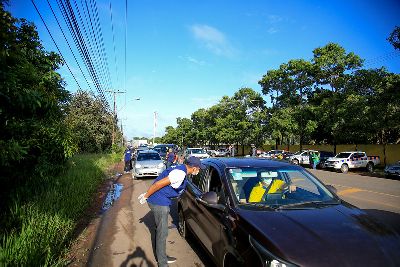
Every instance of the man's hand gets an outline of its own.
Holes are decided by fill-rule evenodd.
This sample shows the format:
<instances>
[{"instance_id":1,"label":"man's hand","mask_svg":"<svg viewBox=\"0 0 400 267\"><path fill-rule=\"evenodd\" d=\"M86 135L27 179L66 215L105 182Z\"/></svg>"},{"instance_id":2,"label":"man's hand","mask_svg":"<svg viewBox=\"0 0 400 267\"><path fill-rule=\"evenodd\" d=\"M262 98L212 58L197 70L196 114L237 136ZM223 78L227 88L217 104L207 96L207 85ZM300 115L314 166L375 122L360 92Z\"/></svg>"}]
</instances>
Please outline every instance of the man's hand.
<instances>
[{"instance_id":1,"label":"man's hand","mask_svg":"<svg viewBox=\"0 0 400 267\"><path fill-rule=\"evenodd\" d=\"M141 193L143 194L139 195L138 199L139 199L140 204L145 204L147 202L147 198L145 196L146 193Z\"/></svg>"}]
</instances>

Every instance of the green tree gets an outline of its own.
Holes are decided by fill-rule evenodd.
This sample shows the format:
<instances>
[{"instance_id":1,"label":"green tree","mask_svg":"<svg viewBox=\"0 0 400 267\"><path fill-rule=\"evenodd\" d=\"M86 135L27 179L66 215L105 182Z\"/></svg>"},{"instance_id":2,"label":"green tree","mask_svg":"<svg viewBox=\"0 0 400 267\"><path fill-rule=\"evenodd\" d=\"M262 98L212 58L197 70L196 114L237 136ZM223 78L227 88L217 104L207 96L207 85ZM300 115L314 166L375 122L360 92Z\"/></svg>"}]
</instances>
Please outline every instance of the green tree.
<instances>
[{"instance_id":1,"label":"green tree","mask_svg":"<svg viewBox=\"0 0 400 267\"><path fill-rule=\"evenodd\" d=\"M334 43L329 43L323 47L320 47L313 50L313 57L312 61L315 66L314 71L314 75L318 84L323 86L325 85L329 85L332 91L337 92L343 89L347 80L348 76L347 72L356 70L358 68L362 67L363 60L358 56L352 52L346 53L345 49L338 44Z\"/></svg>"},{"instance_id":2,"label":"green tree","mask_svg":"<svg viewBox=\"0 0 400 267\"><path fill-rule=\"evenodd\" d=\"M70 104L67 109L66 123L72 130L74 134L74 138L78 146L80 152L94 153L111 149L113 124L115 122L113 119L113 114L110 112L101 98L97 97L90 93L85 91L77 91L74 95ZM116 140L121 140L121 133L117 125L115 124L115 128L117 131Z\"/></svg>"},{"instance_id":3,"label":"green tree","mask_svg":"<svg viewBox=\"0 0 400 267\"><path fill-rule=\"evenodd\" d=\"M46 52L40 42L35 26L23 19L15 19L3 7L4 1L0 1L0 126L0 164L2 172L0 176L14 185L35 175L44 175L60 170L67 158L76 151L69 130L61 119L65 116L64 109L70 98L69 92L64 89L64 82L56 71L62 63L60 56L52 52Z\"/></svg>"},{"instance_id":4,"label":"green tree","mask_svg":"<svg viewBox=\"0 0 400 267\"><path fill-rule=\"evenodd\" d=\"M393 46L395 49L400 50L400 27L396 26L392 33L390 35L387 39Z\"/></svg>"}]
</instances>

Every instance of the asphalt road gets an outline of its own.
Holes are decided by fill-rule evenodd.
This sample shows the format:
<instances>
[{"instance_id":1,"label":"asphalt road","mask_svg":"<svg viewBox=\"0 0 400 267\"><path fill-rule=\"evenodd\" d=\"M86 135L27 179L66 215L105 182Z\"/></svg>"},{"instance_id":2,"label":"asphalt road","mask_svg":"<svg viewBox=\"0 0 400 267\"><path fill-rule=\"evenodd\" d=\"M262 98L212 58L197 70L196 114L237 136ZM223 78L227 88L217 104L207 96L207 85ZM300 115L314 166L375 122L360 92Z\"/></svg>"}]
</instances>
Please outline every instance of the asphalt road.
<instances>
[{"instance_id":1,"label":"asphalt road","mask_svg":"<svg viewBox=\"0 0 400 267\"><path fill-rule=\"evenodd\" d=\"M88 264L81 266L157 266L154 253L155 249L154 239L155 235L154 226L154 219L147 204L141 206L136 197L146 191L153 182L153 178L133 180L129 174L124 174L119 181L124 187L119 200L105 213L99 218L100 222ZM361 173L351 173L345 174L319 170L309 170L326 184L332 184L337 190L337 194L346 201L364 210L378 219L393 226L400 234L400 181L366 176ZM214 266L212 261L198 242L193 239L186 240L180 237L176 227L178 222L176 206L172 206L170 214L169 225L169 233L167 241L167 254L178 259L172 266L178 266L189 267Z\"/></svg>"}]
</instances>

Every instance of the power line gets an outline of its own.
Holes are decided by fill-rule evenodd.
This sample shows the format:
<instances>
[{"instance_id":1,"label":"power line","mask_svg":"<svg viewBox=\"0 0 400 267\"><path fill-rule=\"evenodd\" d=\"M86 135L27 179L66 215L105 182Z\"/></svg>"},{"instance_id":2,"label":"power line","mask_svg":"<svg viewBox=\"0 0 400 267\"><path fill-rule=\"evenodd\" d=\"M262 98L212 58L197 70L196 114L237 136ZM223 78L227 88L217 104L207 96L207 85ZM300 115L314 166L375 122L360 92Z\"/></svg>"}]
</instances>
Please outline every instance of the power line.
<instances>
[{"instance_id":1,"label":"power line","mask_svg":"<svg viewBox=\"0 0 400 267\"><path fill-rule=\"evenodd\" d=\"M47 2L58 25L69 48L83 76L87 84L88 84L89 90L93 92L89 83L78 61L76 57L74 52L73 51L67 38L61 26L53 9L49 1L50 0L47 0Z\"/></svg>"},{"instance_id":2,"label":"power line","mask_svg":"<svg viewBox=\"0 0 400 267\"><path fill-rule=\"evenodd\" d=\"M56 0L62 13L65 21L71 34L85 64L91 76L95 86L99 94L101 99L106 103L107 107L109 107L108 103L106 99L103 91L100 85L100 81L98 77L97 72L93 64L93 61L89 52L84 38L81 30L77 21L71 5L69 1L64 2L61 0ZM83 31L86 31L85 27Z\"/></svg>"},{"instance_id":3,"label":"power line","mask_svg":"<svg viewBox=\"0 0 400 267\"><path fill-rule=\"evenodd\" d=\"M383 55L371 59L365 60L365 62L364 67L370 67L395 58L400 56L400 52L398 51L394 51L387 53Z\"/></svg>"},{"instance_id":4,"label":"power line","mask_svg":"<svg viewBox=\"0 0 400 267\"><path fill-rule=\"evenodd\" d=\"M40 17L48 32L52 40L61 56L67 67L77 84L80 90L82 90L81 86L80 85L75 76L71 70L67 62L61 52L50 31L42 16L35 3L34 0L31 0L31 1Z\"/></svg>"},{"instance_id":5,"label":"power line","mask_svg":"<svg viewBox=\"0 0 400 267\"><path fill-rule=\"evenodd\" d=\"M112 9L111 0L110 1L110 5L109 5L111 21L111 25L113 38L114 57L114 61L116 70L116 74L117 84L118 86L118 76L119 78L118 71L117 57L115 41L114 27L113 20Z\"/></svg>"}]
</instances>

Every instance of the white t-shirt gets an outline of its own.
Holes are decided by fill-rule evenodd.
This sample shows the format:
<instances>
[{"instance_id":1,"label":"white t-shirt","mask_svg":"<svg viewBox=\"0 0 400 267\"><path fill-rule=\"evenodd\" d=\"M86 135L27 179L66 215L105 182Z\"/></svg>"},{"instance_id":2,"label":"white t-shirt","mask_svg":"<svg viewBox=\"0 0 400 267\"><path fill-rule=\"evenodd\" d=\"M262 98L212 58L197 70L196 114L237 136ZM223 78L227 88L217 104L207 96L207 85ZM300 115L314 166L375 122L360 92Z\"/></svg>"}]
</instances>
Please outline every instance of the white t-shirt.
<instances>
[{"instance_id":1,"label":"white t-shirt","mask_svg":"<svg viewBox=\"0 0 400 267\"><path fill-rule=\"evenodd\" d=\"M171 183L171 186L175 189L179 187L182 183L183 182L186 175L186 174L183 170L175 169L171 171L168 176Z\"/></svg>"}]
</instances>

